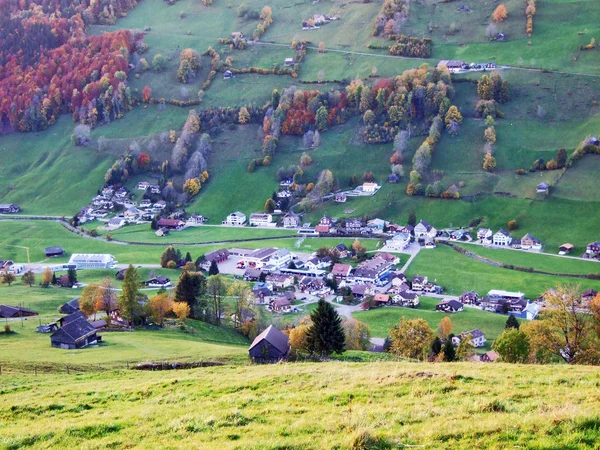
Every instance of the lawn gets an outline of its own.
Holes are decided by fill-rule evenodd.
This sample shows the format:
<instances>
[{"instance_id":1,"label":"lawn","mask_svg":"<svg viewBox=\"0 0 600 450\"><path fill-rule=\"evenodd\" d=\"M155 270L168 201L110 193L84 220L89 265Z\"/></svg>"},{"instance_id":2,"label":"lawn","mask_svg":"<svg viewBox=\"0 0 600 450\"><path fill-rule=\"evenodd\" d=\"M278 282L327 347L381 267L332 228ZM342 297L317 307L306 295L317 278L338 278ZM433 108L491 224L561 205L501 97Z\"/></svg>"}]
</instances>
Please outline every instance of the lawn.
<instances>
[{"instance_id":1,"label":"lawn","mask_svg":"<svg viewBox=\"0 0 600 450\"><path fill-rule=\"evenodd\" d=\"M530 366L498 364L381 362L365 363L330 362L291 364L211 367L186 371L158 372L113 371L109 373L3 376L0 445L4 448L89 448L256 449L294 448L311 449L334 448L401 448L409 445L452 450L482 447L496 450L510 447L533 448L594 448L600 436L596 390L598 380L596 368L580 366ZM356 444L359 435L367 437L372 445L365 447Z\"/></svg>"},{"instance_id":2,"label":"lawn","mask_svg":"<svg viewBox=\"0 0 600 450\"><path fill-rule=\"evenodd\" d=\"M596 206L600 200L597 194L598 173L600 173L600 156L596 155L587 155L575 164L573 167L565 172L560 181L552 190L551 195L571 200L586 202L594 202Z\"/></svg>"},{"instance_id":3,"label":"lawn","mask_svg":"<svg viewBox=\"0 0 600 450\"><path fill-rule=\"evenodd\" d=\"M465 256L446 246L439 246L434 250L424 250L419 253L407 270L407 276L423 275L427 276L429 280L445 287L448 294L453 295L459 295L465 291L475 290L481 295L485 294L492 289L498 289L523 292L529 299L537 299L543 292L560 284L577 284L583 289L593 289L600 290L600 281L596 280L578 279L528 273L501 268L479 262Z\"/></svg>"},{"instance_id":4,"label":"lawn","mask_svg":"<svg viewBox=\"0 0 600 450\"><path fill-rule=\"evenodd\" d=\"M393 326L398 324L401 318L411 319L420 318L425 319L433 330L437 329L442 318L449 317L453 325L453 333L457 334L475 329L479 329L484 333L487 340L486 348L490 349L492 341L503 332L507 318L506 316L480 310L475 308L465 307L463 312L452 314L446 314L435 311L435 307L441 300L421 296L419 308L386 307L354 313L353 317L366 323L370 328L372 336L379 337L386 337Z\"/></svg>"}]
</instances>

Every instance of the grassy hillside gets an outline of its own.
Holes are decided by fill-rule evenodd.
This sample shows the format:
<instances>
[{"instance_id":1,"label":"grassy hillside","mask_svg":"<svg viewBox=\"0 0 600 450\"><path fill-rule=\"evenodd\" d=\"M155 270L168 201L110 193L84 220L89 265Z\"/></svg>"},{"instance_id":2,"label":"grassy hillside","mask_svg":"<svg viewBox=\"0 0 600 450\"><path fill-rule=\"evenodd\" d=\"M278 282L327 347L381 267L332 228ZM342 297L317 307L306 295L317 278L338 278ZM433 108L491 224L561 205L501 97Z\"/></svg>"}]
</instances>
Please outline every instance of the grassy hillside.
<instances>
[{"instance_id":1,"label":"grassy hillside","mask_svg":"<svg viewBox=\"0 0 600 450\"><path fill-rule=\"evenodd\" d=\"M599 377L592 367L526 366L495 364L333 363L283 364L271 366L229 366L173 372L113 372L100 374L21 376L3 377L0 446L5 449L62 447L113 448L164 448L247 449L400 448L407 446L453 449L477 448L502 449L509 447L582 449L594 447L598 441L600 421L598 415L596 390ZM360 446L359 435L370 440Z\"/></svg>"}]
</instances>

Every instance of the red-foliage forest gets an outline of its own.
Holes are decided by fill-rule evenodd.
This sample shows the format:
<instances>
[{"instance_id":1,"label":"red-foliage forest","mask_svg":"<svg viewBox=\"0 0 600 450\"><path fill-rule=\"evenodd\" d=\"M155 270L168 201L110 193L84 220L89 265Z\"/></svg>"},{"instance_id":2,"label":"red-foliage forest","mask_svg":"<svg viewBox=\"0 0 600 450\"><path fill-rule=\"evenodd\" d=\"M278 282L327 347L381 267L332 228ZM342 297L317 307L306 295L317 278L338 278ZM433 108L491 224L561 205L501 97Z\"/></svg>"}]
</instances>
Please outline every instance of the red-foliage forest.
<instances>
[{"instance_id":1,"label":"red-foliage forest","mask_svg":"<svg viewBox=\"0 0 600 450\"><path fill-rule=\"evenodd\" d=\"M128 31L120 31L94 36L87 36L86 27L92 24L112 24L137 3L133 0L0 0L0 99L0 130L5 133L11 131L38 131L46 128L56 120L60 114L72 113L74 120L93 125L121 117L131 106L131 99L127 81L129 55L142 46L143 34L135 35Z\"/></svg>"}]
</instances>

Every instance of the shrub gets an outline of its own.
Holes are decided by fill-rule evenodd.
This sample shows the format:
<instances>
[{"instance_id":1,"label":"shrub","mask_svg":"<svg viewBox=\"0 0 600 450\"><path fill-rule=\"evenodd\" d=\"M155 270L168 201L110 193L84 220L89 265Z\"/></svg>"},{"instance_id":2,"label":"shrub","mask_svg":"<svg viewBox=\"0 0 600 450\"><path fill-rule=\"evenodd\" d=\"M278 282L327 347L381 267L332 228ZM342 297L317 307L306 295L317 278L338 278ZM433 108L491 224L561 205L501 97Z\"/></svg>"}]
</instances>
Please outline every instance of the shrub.
<instances>
[{"instance_id":1,"label":"shrub","mask_svg":"<svg viewBox=\"0 0 600 450\"><path fill-rule=\"evenodd\" d=\"M513 231L514 230L518 229L518 225L517 221L513 219L514 220L509 221L507 225L509 230Z\"/></svg>"}]
</instances>

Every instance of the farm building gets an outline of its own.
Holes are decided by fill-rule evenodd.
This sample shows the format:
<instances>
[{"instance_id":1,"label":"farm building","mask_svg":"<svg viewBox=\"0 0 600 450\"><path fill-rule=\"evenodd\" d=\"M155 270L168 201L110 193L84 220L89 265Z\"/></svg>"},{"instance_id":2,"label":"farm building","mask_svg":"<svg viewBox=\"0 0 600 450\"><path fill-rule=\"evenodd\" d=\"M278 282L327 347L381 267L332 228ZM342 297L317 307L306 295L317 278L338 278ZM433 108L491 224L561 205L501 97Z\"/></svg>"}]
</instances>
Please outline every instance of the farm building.
<instances>
[{"instance_id":1,"label":"farm building","mask_svg":"<svg viewBox=\"0 0 600 450\"><path fill-rule=\"evenodd\" d=\"M50 336L52 347L64 349L77 349L86 347L97 343L100 339L96 334L97 330L87 319L84 314L79 311L59 320L60 328Z\"/></svg>"},{"instance_id":2,"label":"farm building","mask_svg":"<svg viewBox=\"0 0 600 450\"><path fill-rule=\"evenodd\" d=\"M574 249L574 245L569 243L565 243L559 247L559 254L561 255L565 255L569 253Z\"/></svg>"},{"instance_id":3,"label":"farm building","mask_svg":"<svg viewBox=\"0 0 600 450\"><path fill-rule=\"evenodd\" d=\"M144 282L145 286L150 287L166 288L172 286L171 281L169 278L162 276L157 276L155 277L150 279Z\"/></svg>"},{"instance_id":4,"label":"farm building","mask_svg":"<svg viewBox=\"0 0 600 450\"><path fill-rule=\"evenodd\" d=\"M28 309L22 307L5 305L0 305L0 318L15 318L35 316L39 313Z\"/></svg>"},{"instance_id":5,"label":"farm building","mask_svg":"<svg viewBox=\"0 0 600 450\"><path fill-rule=\"evenodd\" d=\"M456 300L450 300L446 301L443 301L437 305L436 306L436 311L444 312L449 313L454 313L463 311L463 304L460 302Z\"/></svg>"},{"instance_id":6,"label":"farm building","mask_svg":"<svg viewBox=\"0 0 600 450\"><path fill-rule=\"evenodd\" d=\"M289 353L289 341L288 337L272 325L271 325L255 338L249 349L249 355L256 363L271 363L286 359Z\"/></svg>"},{"instance_id":7,"label":"farm building","mask_svg":"<svg viewBox=\"0 0 600 450\"><path fill-rule=\"evenodd\" d=\"M64 249L60 246L55 246L53 247L46 247L45 249L45 253L46 257L57 257L64 256Z\"/></svg>"},{"instance_id":8,"label":"farm building","mask_svg":"<svg viewBox=\"0 0 600 450\"><path fill-rule=\"evenodd\" d=\"M68 264L75 266L77 270L86 269L111 269L115 267L117 263L113 255L107 254L81 254L75 253L70 258Z\"/></svg>"},{"instance_id":9,"label":"farm building","mask_svg":"<svg viewBox=\"0 0 600 450\"><path fill-rule=\"evenodd\" d=\"M0 204L0 214L15 213L19 212L20 211L20 207L18 205L14 204Z\"/></svg>"},{"instance_id":10,"label":"farm building","mask_svg":"<svg viewBox=\"0 0 600 450\"><path fill-rule=\"evenodd\" d=\"M201 268L208 271L213 261L217 264L221 264L229 259L230 254L229 250L224 248L209 252L204 255L204 260L200 265Z\"/></svg>"},{"instance_id":11,"label":"farm building","mask_svg":"<svg viewBox=\"0 0 600 450\"><path fill-rule=\"evenodd\" d=\"M59 309L59 312L63 314L71 314L77 311L79 311L79 298L81 297L76 297L62 305Z\"/></svg>"}]
</instances>

